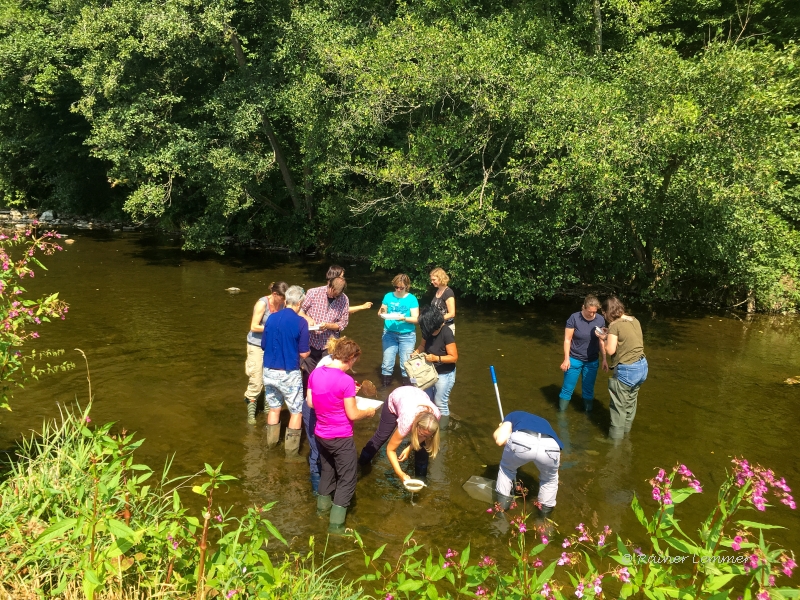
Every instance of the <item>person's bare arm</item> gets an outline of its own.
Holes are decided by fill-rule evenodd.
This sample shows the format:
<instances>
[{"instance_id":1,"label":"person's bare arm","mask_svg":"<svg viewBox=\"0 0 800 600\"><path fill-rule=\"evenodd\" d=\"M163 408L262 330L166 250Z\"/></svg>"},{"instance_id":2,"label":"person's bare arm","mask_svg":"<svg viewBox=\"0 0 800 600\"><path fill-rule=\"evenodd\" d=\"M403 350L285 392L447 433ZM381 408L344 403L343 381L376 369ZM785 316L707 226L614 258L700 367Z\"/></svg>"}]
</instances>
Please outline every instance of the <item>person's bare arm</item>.
<instances>
[{"instance_id":1,"label":"person's bare arm","mask_svg":"<svg viewBox=\"0 0 800 600\"><path fill-rule=\"evenodd\" d=\"M426 361L433 363L438 363L453 364L457 362L458 358L458 353L456 343L454 342L445 346L447 354L439 356L441 355L425 354Z\"/></svg>"},{"instance_id":2,"label":"person's bare arm","mask_svg":"<svg viewBox=\"0 0 800 600\"><path fill-rule=\"evenodd\" d=\"M454 318L456 314L456 305L454 297L449 297L445 303L447 308L447 312L444 316L445 321L449 320Z\"/></svg>"},{"instance_id":3,"label":"person's bare arm","mask_svg":"<svg viewBox=\"0 0 800 600\"><path fill-rule=\"evenodd\" d=\"M263 301L259 299L254 306L250 329L252 332L259 333L263 333L264 329L263 324L262 326L261 321L267 309L267 307Z\"/></svg>"},{"instance_id":4,"label":"person's bare arm","mask_svg":"<svg viewBox=\"0 0 800 600\"><path fill-rule=\"evenodd\" d=\"M574 333L574 328L565 328L565 333L563 349L564 349L564 360L561 365L561 370L565 372L569 369L570 365L569 355L572 341Z\"/></svg>"},{"instance_id":5,"label":"person's bare arm","mask_svg":"<svg viewBox=\"0 0 800 600\"><path fill-rule=\"evenodd\" d=\"M502 422L498 427L493 434L495 442L498 446L503 446L506 444L512 433L512 424L509 422Z\"/></svg>"},{"instance_id":6,"label":"person's bare arm","mask_svg":"<svg viewBox=\"0 0 800 600\"><path fill-rule=\"evenodd\" d=\"M605 350L607 355L612 356L616 353L618 342L618 335L608 333L606 337L604 345L605 345Z\"/></svg>"},{"instance_id":7,"label":"person's bare arm","mask_svg":"<svg viewBox=\"0 0 800 600\"><path fill-rule=\"evenodd\" d=\"M361 311L369 309L373 306L373 302L366 302L362 304L355 306L349 306L348 310L350 314Z\"/></svg>"},{"instance_id":8,"label":"person's bare arm","mask_svg":"<svg viewBox=\"0 0 800 600\"><path fill-rule=\"evenodd\" d=\"M419 312L419 308L411 308L410 311L410 317L403 317L402 321L409 323L414 323L414 324L418 323Z\"/></svg>"},{"instance_id":9,"label":"person's bare arm","mask_svg":"<svg viewBox=\"0 0 800 600\"><path fill-rule=\"evenodd\" d=\"M402 482L410 478L410 476L403 471L400 465L397 453L397 449L404 439L400 434L396 428L387 445L387 457L395 472Z\"/></svg>"},{"instance_id":10,"label":"person's bare arm","mask_svg":"<svg viewBox=\"0 0 800 600\"><path fill-rule=\"evenodd\" d=\"M314 407L312 399L312 390L309 388L307 391L307 397L306 402L309 407L313 409Z\"/></svg>"},{"instance_id":11,"label":"person's bare arm","mask_svg":"<svg viewBox=\"0 0 800 600\"><path fill-rule=\"evenodd\" d=\"M347 417L352 421L370 418L375 415L375 409L373 408L362 410L357 407L355 397L344 398L344 406Z\"/></svg>"}]
</instances>

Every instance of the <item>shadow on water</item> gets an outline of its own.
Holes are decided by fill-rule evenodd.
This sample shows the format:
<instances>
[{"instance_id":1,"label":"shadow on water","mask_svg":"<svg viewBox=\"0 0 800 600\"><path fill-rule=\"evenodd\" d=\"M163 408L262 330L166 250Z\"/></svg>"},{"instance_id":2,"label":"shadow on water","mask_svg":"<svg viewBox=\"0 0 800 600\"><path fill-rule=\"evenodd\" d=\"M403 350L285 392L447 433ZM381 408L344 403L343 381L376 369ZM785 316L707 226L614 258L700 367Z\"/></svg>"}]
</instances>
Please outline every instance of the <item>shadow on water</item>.
<instances>
[{"instance_id":1,"label":"shadow on water","mask_svg":"<svg viewBox=\"0 0 800 600\"><path fill-rule=\"evenodd\" d=\"M566 533L578 522L608 524L628 539L644 538L629 505L634 492L647 499L654 468L686 463L709 491L680 505L682 523L691 528L706 515L731 456L741 455L774 469L792 485L800 481L800 463L795 445L800 387L781 384L787 377L800 375L800 324L797 318L756 316L748 319L722 312L633 306L643 325L650 374L641 391L639 407L631 436L616 445L605 439L609 424L607 374L598 372L593 412L585 415L578 387L567 411L558 412L564 324L581 302L539 302L526 305L459 298L457 319L458 371L451 399L452 421L440 454L431 464L428 488L411 498L396 478L383 452L375 461L372 472L360 478L348 525L357 528L371 549L387 542L398 547L412 528L418 542L434 548L462 548L471 542L475 552L504 557L508 537L497 529L485 505L469 497L460 487L473 474L495 479L502 451L491 438L500 418L488 367L496 366L504 413L523 409L548 419L564 443L556 519ZM49 270L28 283L32 294L59 291L71 306L68 320L45 327L33 348L68 348L66 359L80 358L71 348L83 348L89 359L96 398L92 416L94 423L113 421L147 439L137 458L157 469L174 452L173 474L196 472L206 461L239 478L219 501L241 511L246 505L278 501L269 517L297 548L312 535L324 535L326 524L317 518L306 463L286 463L282 446L266 450L263 412L256 427L247 426L244 393L245 336L254 303L276 279L308 288L323 284L329 260L233 248L227 255L182 253L177 239L127 233L74 232L75 243L46 261ZM1 415L0 448L7 448L77 398L86 401L85 372L80 369L33 383L15 394L12 413ZM363 347L357 378L373 378L380 368L382 321L377 316L375 309L353 314L346 332ZM389 290L393 274L344 261L351 303L379 302ZM791 527L770 537L797 549L800 533L779 506L769 514L772 523ZM355 445L360 450L373 433L378 420L355 423ZM533 498L538 490L538 471L528 464L518 473ZM329 551L350 550L349 540L331 540ZM231 285L244 290L235 296L224 291ZM309 452L304 438L301 453Z\"/></svg>"}]
</instances>

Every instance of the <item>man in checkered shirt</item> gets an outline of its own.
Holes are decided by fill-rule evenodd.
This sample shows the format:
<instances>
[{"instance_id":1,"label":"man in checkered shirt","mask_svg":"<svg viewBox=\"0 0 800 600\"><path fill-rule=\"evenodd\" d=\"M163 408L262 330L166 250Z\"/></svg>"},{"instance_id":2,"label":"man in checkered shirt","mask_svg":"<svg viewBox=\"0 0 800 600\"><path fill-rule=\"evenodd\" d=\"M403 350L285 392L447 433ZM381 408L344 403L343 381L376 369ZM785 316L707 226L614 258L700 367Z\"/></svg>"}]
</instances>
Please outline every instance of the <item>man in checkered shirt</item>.
<instances>
[{"instance_id":1,"label":"man in checkered shirt","mask_svg":"<svg viewBox=\"0 0 800 600\"><path fill-rule=\"evenodd\" d=\"M345 293L346 283L344 277L337 277L330 280L327 285L315 288L309 290L301 307L300 315L306 318L310 326L319 325L320 329L316 331L310 331L309 336L310 355L303 361L304 381L326 353L326 344L331 336L339 337L340 333L349 324L349 299Z\"/></svg>"}]
</instances>

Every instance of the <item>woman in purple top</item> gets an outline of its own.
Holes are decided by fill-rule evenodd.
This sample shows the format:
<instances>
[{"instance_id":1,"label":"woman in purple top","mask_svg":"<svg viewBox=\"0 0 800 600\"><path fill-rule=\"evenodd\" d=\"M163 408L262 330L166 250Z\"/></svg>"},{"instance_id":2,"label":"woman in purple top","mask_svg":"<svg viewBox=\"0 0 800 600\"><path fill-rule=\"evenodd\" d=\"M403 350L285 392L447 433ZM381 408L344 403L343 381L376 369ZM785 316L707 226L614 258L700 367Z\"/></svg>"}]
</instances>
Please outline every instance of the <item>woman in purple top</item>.
<instances>
[{"instance_id":1,"label":"woman in purple top","mask_svg":"<svg viewBox=\"0 0 800 600\"><path fill-rule=\"evenodd\" d=\"M374 417L375 409L362 410L357 407L355 397L356 392L355 381L345 372L351 369L360 356L361 350L357 343L348 339L341 339L332 353L333 362L314 370L309 377L307 403L309 407L315 409L317 421L315 431L321 462L321 471L318 489L317 508L320 513L330 510L329 533L343 533L347 509L355 491L357 475L357 454L353 438L352 421Z\"/></svg>"},{"instance_id":2,"label":"woman in purple top","mask_svg":"<svg viewBox=\"0 0 800 600\"><path fill-rule=\"evenodd\" d=\"M608 372L608 367L604 342L595 335L595 328L602 328L606 325L603 316L596 314L602 305L595 295L587 295L581 310L571 315L566 324L564 342L564 360L560 367L564 374L563 384L559 397L559 407L561 411L566 410L579 379L582 376L582 395L585 411L590 412L593 406L594 388L599 362L599 355L602 354L602 369Z\"/></svg>"},{"instance_id":3,"label":"woman in purple top","mask_svg":"<svg viewBox=\"0 0 800 600\"><path fill-rule=\"evenodd\" d=\"M439 450L440 440L439 427L440 411L431 401L427 393L414 386L403 386L394 390L383 405L379 426L375 433L362 450L359 459L359 464L363 466L369 465L374 456L388 440L387 457L395 472L402 482L411 477L402 470L400 463L408 459L411 450L415 450L415 477L426 478L429 458L435 458ZM408 435L411 443L398 456L397 449Z\"/></svg>"}]
</instances>

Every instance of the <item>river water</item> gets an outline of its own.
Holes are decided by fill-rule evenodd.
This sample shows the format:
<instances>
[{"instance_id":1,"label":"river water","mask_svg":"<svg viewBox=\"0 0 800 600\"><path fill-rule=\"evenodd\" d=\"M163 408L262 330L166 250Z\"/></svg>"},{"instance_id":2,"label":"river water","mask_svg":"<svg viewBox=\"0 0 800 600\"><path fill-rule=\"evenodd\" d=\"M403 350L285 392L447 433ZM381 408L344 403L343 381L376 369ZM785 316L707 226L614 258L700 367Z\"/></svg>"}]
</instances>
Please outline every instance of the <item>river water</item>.
<instances>
[{"instance_id":1,"label":"river water","mask_svg":"<svg viewBox=\"0 0 800 600\"><path fill-rule=\"evenodd\" d=\"M457 315L458 373L451 399L452 419L441 456L432 463L429 487L412 499L399 485L383 452L370 474L360 479L346 525L357 528L371 549L386 542L396 551L411 528L418 543L443 550L472 544L473 555L503 556L508 537L486 511L488 506L470 498L460 487L472 475L494 478L502 451L490 438L500 419L488 368L496 366L504 411L526 410L548 418L565 443L555 520L567 534L579 522L601 527L607 523L625 538L643 540L643 534L628 505L636 491L649 513L654 507L647 482L658 468L685 462L707 490L678 507L685 531L693 531L712 506L731 457L740 456L772 468L794 488L800 487L797 441L800 387L783 384L787 377L800 375L800 321L789 316L756 316L748 320L739 313L633 307L643 326L650 372L640 394L639 408L630 438L615 446L606 441L609 420L606 375L598 374L595 409L589 417L581 411L578 393L566 413L557 412L564 322L580 301L529 305L461 299ZM31 383L13 399L13 412L0 416L0 444L4 447L59 414L59 407L87 399L86 372L77 347L88 355L94 398L93 422L113 421L147 439L137 457L157 470L174 453L173 475L197 472L206 461L239 478L218 501L235 507L277 500L270 517L296 549L304 548L310 535L324 536L327 523L317 518L306 465L284 463L283 450L266 451L262 415L256 428L247 425L243 394L247 381L244 371L245 337L254 303L276 279L308 288L323 284L327 260L241 250L224 257L183 253L178 240L128 233L73 232L75 243L46 261L49 271L28 282L32 292L59 291L71 307L67 320L41 327L41 347L64 348L77 370ZM374 309L352 315L347 333L363 347L356 377L379 381L382 322L375 312L394 274L345 263L350 303L375 302ZM745 515L789 527L768 537L800 551L798 516L780 503L761 515ZM356 444L360 449L377 426L377 419L356 424ZM531 464L520 471L523 481L535 491L538 471ZM349 549L350 541L334 539L332 550ZM233 285L243 291L236 296L224 291Z\"/></svg>"}]
</instances>

